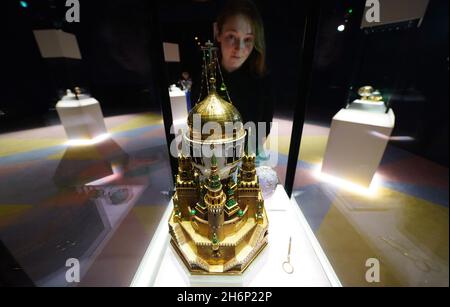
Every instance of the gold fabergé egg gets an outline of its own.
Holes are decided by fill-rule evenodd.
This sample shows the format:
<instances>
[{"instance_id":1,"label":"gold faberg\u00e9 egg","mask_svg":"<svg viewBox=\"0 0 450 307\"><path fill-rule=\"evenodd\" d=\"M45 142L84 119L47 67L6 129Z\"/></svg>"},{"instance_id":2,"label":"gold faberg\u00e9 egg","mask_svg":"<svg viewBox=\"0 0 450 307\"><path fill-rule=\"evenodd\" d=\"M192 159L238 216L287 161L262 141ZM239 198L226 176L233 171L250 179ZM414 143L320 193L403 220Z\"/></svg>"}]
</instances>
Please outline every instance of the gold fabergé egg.
<instances>
[{"instance_id":1,"label":"gold faberg\u00e9 egg","mask_svg":"<svg viewBox=\"0 0 450 307\"><path fill-rule=\"evenodd\" d=\"M238 110L229 102L220 97L215 90L211 90L207 97L196 105L190 112L188 116L188 130L184 137L184 141L188 146L194 169L199 173L200 179L208 178L210 174L212 156L214 155L217 165L218 174L222 180L235 175L244 153L245 141L246 132L243 127L242 118Z\"/></svg>"},{"instance_id":2,"label":"gold faberg\u00e9 egg","mask_svg":"<svg viewBox=\"0 0 450 307\"><path fill-rule=\"evenodd\" d=\"M361 99L366 99L370 96L371 96L374 90L375 89L371 86L364 86L360 88L359 87L358 94L363 98Z\"/></svg>"},{"instance_id":3,"label":"gold faberg\u00e9 egg","mask_svg":"<svg viewBox=\"0 0 450 307\"><path fill-rule=\"evenodd\" d=\"M373 102L379 102L383 101L383 97L380 95L372 95L368 97L368 101L369 100Z\"/></svg>"}]
</instances>

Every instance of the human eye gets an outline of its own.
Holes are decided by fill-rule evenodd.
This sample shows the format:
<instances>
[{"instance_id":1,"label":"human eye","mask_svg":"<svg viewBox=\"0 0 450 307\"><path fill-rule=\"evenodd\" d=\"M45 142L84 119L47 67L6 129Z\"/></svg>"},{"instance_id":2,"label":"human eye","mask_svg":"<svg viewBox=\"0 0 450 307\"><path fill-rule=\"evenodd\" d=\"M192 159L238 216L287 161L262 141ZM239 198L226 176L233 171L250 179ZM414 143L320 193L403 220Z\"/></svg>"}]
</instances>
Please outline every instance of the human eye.
<instances>
[{"instance_id":1,"label":"human eye","mask_svg":"<svg viewBox=\"0 0 450 307\"><path fill-rule=\"evenodd\" d=\"M225 35L225 39L227 42L231 42L235 41L235 35L231 33Z\"/></svg>"},{"instance_id":2,"label":"human eye","mask_svg":"<svg viewBox=\"0 0 450 307\"><path fill-rule=\"evenodd\" d=\"M252 37L248 37L244 39L244 43L248 46L249 46L253 45L254 41L254 38Z\"/></svg>"}]
</instances>

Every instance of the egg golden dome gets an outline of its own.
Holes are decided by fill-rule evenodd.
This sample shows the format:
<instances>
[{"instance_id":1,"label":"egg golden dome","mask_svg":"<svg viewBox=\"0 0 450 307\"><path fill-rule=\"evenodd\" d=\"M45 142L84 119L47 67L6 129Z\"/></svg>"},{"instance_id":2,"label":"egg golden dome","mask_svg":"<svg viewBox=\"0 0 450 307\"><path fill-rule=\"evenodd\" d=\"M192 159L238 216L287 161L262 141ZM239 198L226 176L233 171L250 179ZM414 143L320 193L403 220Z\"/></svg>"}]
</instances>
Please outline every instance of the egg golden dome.
<instances>
[{"instance_id":1,"label":"egg golden dome","mask_svg":"<svg viewBox=\"0 0 450 307\"><path fill-rule=\"evenodd\" d=\"M231 104L218 95L216 91L211 91L209 95L191 110L188 116L189 133L192 139L198 139L203 141L207 139L210 140L225 139L231 137L227 134L228 132L227 125L232 125L239 128L234 135L234 137L242 135L244 132L242 124L242 118L238 110ZM202 133L203 128L206 123L216 123L220 125L221 131L220 135L214 132L216 131L207 131L207 133ZM193 122L197 115L201 121L201 125L197 125Z\"/></svg>"}]
</instances>

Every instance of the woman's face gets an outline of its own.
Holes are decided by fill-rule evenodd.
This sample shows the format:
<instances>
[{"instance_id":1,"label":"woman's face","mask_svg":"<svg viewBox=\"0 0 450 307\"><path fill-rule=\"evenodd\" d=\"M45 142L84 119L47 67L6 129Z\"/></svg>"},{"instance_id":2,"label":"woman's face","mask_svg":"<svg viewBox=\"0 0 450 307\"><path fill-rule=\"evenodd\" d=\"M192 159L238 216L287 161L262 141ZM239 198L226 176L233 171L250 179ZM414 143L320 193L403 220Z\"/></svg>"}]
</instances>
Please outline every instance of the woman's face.
<instances>
[{"instance_id":1,"label":"woman's face","mask_svg":"<svg viewBox=\"0 0 450 307\"><path fill-rule=\"evenodd\" d=\"M250 23L246 17L242 15L238 15L228 18L228 19L223 26L221 33L219 33L218 40L221 46L222 60L222 64L225 70L232 72L240 68L245 61L246 61L253 50L254 46L254 34Z\"/></svg>"}]
</instances>

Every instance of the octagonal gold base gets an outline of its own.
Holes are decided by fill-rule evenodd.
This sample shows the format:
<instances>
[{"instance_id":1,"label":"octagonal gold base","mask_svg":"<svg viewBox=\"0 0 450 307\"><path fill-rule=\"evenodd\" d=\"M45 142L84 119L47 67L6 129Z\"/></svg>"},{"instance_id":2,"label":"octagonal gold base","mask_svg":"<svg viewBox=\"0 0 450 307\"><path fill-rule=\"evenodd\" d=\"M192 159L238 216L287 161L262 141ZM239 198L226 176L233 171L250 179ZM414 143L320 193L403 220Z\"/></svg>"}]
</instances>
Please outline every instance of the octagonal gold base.
<instances>
[{"instance_id":1,"label":"octagonal gold base","mask_svg":"<svg viewBox=\"0 0 450 307\"><path fill-rule=\"evenodd\" d=\"M242 274L263 249L267 245L268 231L268 222L265 210L263 216L258 222L253 216L242 220L242 224L237 231L218 244L218 250L214 249L210 239L195 232L192 221L179 221L173 212L169 221L170 234L172 238L171 243L191 274L200 275L237 275Z\"/></svg>"}]
</instances>

